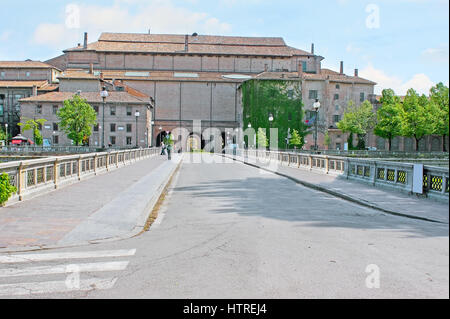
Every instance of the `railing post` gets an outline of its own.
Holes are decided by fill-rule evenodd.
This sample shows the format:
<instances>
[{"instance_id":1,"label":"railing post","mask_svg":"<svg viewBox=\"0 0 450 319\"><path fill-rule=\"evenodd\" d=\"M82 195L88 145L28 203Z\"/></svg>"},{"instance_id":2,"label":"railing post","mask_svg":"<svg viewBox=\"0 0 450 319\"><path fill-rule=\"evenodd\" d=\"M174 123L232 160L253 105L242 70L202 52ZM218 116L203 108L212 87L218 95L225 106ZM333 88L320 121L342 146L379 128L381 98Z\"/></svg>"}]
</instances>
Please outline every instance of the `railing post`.
<instances>
[{"instance_id":1,"label":"railing post","mask_svg":"<svg viewBox=\"0 0 450 319\"><path fill-rule=\"evenodd\" d=\"M94 156L94 174L97 175L97 171L98 159L98 155L97 152Z\"/></svg>"},{"instance_id":2,"label":"railing post","mask_svg":"<svg viewBox=\"0 0 450 319\"><path fill-rule=\"evenodd\" d=\"M53 170L54 178L54 188L57 189L58 187L59 171L58 167L59 163L58 157L57 159L56 157L54 164L54 172Z\"/></svg>"},{"instance_id":3,"label":"railing post","mask_svg":"<svg viewBox=\"0 0 450 319\"><path fill-rule=\"evenodd\" d=\"M309 157L310 171L314 170L313 169L313 159L312 155L309 155Z\"/></svg>"},{"instance_id":4,"label":"railing post","mask_svg":"<svg viewBox=\"0 0 450 319\"><path fill-rule=\"evenodd\" d=\"M78 180L81 181L82 166L81 163L81 154L77 160L78 170Z\"/></svg>"},{"instance_id":5,"label":"railing post","mask_svg":"<svg viewBox=\"0 0 450 319\"><path fill-rule=\"evenodd\" d=\"M106 164L105 162L106 166L106 170L109 171L109 153L107 153L106 156Z\"/></svg>"},{"instance_id":6,"label":"railing post","mask_svg":"<svg viewBox=\"0 0 450 319\"><path fill-rule=\"evenodd\" d=\"M23 198L23 194L25 187L25 175L26 171L25 171L23 163L21 162L18 169L18 187L17 193L19 197L19 199L21 202Z\"/></svg>"},{"instance_id":7,"label":"railing post","mask_svg":"<svg viewBox=\"0 0 450 319\"><path fill-rule=\"evenodd\" d=\"M116 168L119 168L119 159L118 161L119 157L119 152L116 152L115 156Z\"/></svg>"},{"instance_id":8,"label":"railing post","mask_svg":"<svg viewBox=\"0 0 450 319\"><path fill-rule=\"evenodd\" d=\"M327 155L325 158L325 166L326 174L329 174L329 165L330 167L329 162L329 158Z\"/></svg>"}]
</instances>

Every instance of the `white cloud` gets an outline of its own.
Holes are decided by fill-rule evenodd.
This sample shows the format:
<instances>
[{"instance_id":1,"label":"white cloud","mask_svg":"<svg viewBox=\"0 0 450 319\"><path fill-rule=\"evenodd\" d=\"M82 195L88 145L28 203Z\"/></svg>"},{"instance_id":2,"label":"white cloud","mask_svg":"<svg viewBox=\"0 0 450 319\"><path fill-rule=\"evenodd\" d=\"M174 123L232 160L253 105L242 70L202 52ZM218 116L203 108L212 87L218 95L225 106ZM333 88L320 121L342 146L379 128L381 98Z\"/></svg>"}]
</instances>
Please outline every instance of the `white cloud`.
<instances>
[{"instance_id":1,"label":"white cloud","mask_svg":"<svg viewBox=\"0 0 450 319\"><path fill-rule=\"evenodd\" d=\"M427 75L419 73L414 75L410 80L404 81L398 77L386 74L383 70L377 69L370 63L367 67L360 71L360 76L367 79L374 81L378 84L375 89L375 94L381 94L382 90L390 88L394 90L398 95L406 95L407 90L411 88L415 89L419 94L428 94L431 87L435 85L430 79Z\"/></svg>"},{"instance_id":2,"label":"white cloud","mask_svg":"<svg viewBox=\"0 0 450 319\"><path fill-rule=\"evenodd\" d=\"M449 48L448 44L446 44L436 48L430 48L423 51L422 54L421 58L427 63L436 64L446 64L448 67L449 61Z\"/></svg>"},{"instance_id":3,"label":"white cloud","mask_svg":"<svg viewBox=\"0 0 450 319\"><path fill-rule=\"evenodd\" d=\"M88 5L80 5L80 29L66 28L64 21L54 24L41 24L37 26L33 35L33 42L42 45L47 45L63 49L76 46L82 37L83 32L90 32L90 42L98 37L101 32L131 32L146 33L150 28L152 33L170 33L191 34L195 32L202 34L215 34L222 35L231 33L232 28L230 24L224 22L204 12L196 12L180 6L175 5L170 1L152 0L148 1L138 0L117 0L110 6ZM136 13L130 12L129 5L137 5Z\"/></svg>"}]
</instances>

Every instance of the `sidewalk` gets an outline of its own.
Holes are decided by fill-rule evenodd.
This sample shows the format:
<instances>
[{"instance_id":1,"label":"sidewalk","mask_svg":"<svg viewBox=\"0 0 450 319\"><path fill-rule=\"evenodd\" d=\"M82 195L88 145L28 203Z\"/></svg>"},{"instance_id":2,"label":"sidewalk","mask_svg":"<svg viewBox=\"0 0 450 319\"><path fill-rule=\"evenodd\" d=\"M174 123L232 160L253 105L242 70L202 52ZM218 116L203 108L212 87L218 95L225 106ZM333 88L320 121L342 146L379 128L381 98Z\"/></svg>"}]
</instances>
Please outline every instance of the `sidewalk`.
<instances>
[{"instance_id":1,"label":"sidewalk","mask_svg":"<svg viewBox=\"0 0 450 319\"><path fill-rule=\"evenodd\" d=\"M425 219L449 224L449 208L448 204L425 198L420 198L400 192L376 187L352 180L348 180L341 176L335 176L307 170L307 169L277 165L275 170L271 167L256 161L252 157L250 164L273 172L279 175L287 177L307 187L313 188L356 203L392 214L413 218ZM244 158L236 155L236 160L243 162Z\"/></svg>"},{"instance_id":2,"label":"sidewalk","mask_svg":"<svg viewBox=\"0 0 450 319\"><path fill-rule=\"evenodd\" d=\"M0 208L0 252L67 246L87 243L91 241L117 237L126 236L144 224L152 208L167 182L181 160L181 156L175 156L171 162L167 161L167 157L158 156L91 178L34 198L5 207Z\"/></svg>"}]
</instances>

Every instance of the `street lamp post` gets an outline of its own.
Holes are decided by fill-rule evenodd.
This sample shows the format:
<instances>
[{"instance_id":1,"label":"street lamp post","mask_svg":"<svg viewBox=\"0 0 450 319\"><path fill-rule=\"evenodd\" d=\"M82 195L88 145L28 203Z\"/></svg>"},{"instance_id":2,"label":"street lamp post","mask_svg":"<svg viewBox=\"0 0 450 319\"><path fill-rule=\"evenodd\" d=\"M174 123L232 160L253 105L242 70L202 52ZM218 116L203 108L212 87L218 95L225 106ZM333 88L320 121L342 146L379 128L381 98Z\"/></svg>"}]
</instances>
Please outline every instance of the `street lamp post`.
<instances>
[{"instance_id":1,"label":"street lamp post","mask_svg":"<svg viewBox=\"0 0 450 319\"><path fill-rule=\"evenodd\" d=\"M135 113L136 121L136 148L138 148L138 119L140 115L140 113L137 109Z\"/></svg>"},{"instance_id":2,"label":"street lamp post","mask_svg":"<svg viewBox=\"0 0 450 319\"><path fill-rule=\"evenodd\" d=\"M271 150L270 147L271 134L272 124L274 120L273 114L269 114L269 121L270 125L269 136L270 141L269 139L269 151Z\"/></svg>"},{"instance_id":3,"label":"street lamp post","mask_svg":"<svg viewBox=\"0 0 450 319\"><path fill-rule=\"evenodd\" d=\"M109 95L107 89L106 91L106 87L103 87L102 91L100 93L101 96L103 101L103 105L102 118L103 116L102 125L102 148L105 149L105 109L106 99L108 96Z\"/></svg>"},{"instance_id":4,"label":"street lamp post","mask_svg":"<svg viewBox=\"0 0 450 319\"><path fill-rule=\"evenodd\" d=\"M317 141L318 137L318 120L319 110L321 105L318 99L317 98L315 102L313 105L314 108L316 113L315 120L315 139L314 150L317 151L318 149Z\"/></svg>"}]
</instances>

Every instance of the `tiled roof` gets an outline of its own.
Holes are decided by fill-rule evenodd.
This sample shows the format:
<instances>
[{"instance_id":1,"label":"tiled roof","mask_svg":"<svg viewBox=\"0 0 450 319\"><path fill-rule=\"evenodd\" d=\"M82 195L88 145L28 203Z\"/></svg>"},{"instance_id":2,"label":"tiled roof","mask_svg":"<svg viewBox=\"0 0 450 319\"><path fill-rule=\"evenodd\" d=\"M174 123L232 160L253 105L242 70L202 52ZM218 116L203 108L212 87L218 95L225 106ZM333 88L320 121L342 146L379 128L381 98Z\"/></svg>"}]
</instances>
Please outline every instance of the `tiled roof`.
<instances>
[{"instance_id":1,"label":"tiled roof","mask_svg":"<svg viewBox=\"0 0 450 319\"><path fill-rule=\"evenodd\" d=\"M39 88L44 86L48 84L48 82L46 81L0 81L0 87L13 88L31 88L34 86L38 87Z\"/></svg>"},{"instance_id":2,"label":"tiled roof","mask_svg":"<svg viewBox=\"0 0 450 319\"><path fill-rule=\"evenodd\" d=\"M225 55L262 56L269 56L290 57L294 55L307 56L313 56L308 52L287 46L282 38L242 37L210 36L199 35L198 37L189 36L188 51L185 51L185 35L130 34L110 33L103 33L98 42L88 44L87 50L103 52L128 52L151 53L184 54L202 54ZM82 46L66 50L73 51L83 50Z\"/></svg>"},{"instance_id":3,"label":"tiled roof","mask_svg":"<svg viewBox=\"0 0 450 319\"><path fill-rule=\"evenodd\" d=\"M374 82L360 77L350 76L343 74L341 74L332 70L323 68L320 74L303 73L303 78L306 80L319 80L323 81L325 80L329 80L333 82L346 83L354 83L363 84L374 85L378 84Z\"/></svg>"},{"instance_id":4,"label":"tiled roof","mask_svg":"<svg viewBox=\"0 0 450 319\"><path fill-rule=\"evenodd\" d=\"M28 102L49 102L51 103L62 102L73 97L77 93L71 92L52 92L46 94L25 98L20 100L21 103ZM116 103L139 104L149 104L149 98L140 98L132 95L126 92L108 92L109 96L105 99L107 103ZM83 92L80 94L81 98L86 99L88 103L102 103L103 101L100 95L100 92Z\"/></svg>"},{"instance_id":5,"label":"tiled roof","mask_svg":"<svg viewBox=\"0 0 450 319\"><path fill-rule=\"evenodd\" d=\"M112 80L112 79L135 80L148 80L161 81L178 81L201 82L229 82L231 83L242 82L246 79L227 77L223 76L234 74L231 72L196 72L194 71L190 72L158 71L142 72L142 76L137 76L137 72L119 71L109 70L102 71L104 79Z\"/></svg>"},{"instance_id":6,"label":"tiled roof","mask_svg":"<svg viewBox=\"0 0 450 319\"><path fill-rule=\"evenodd\" d=\"M25 69L33 68L37 68L41 69L43 68L47 69L49 68L56 69L55 67L45 63L38 61L0 61L0 68L27 68Z\"/></svg>"},{"instance_id":7,"label":"tiled roof","mask_svg":"<svg viewBox=\"0 0 450 319\"><path fill-rule=\"evenodd\" d=\"M69 69L65 71L59 76L57 77L60 79L72 79L95 80L95 79L99 80L99 77L92 74L89 74L88 71L78 70L73 70Z\"/></svg>"}]
</instances>

